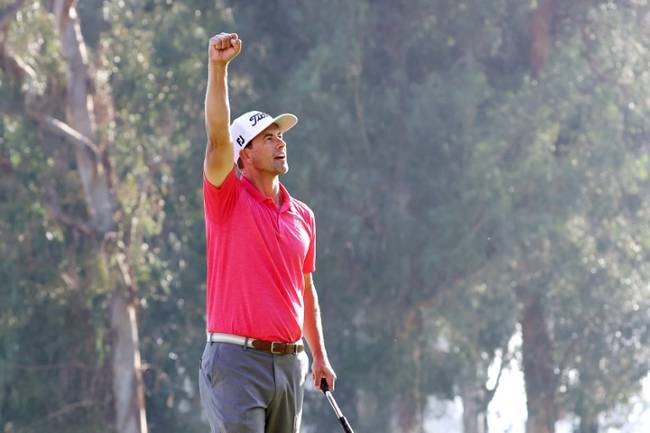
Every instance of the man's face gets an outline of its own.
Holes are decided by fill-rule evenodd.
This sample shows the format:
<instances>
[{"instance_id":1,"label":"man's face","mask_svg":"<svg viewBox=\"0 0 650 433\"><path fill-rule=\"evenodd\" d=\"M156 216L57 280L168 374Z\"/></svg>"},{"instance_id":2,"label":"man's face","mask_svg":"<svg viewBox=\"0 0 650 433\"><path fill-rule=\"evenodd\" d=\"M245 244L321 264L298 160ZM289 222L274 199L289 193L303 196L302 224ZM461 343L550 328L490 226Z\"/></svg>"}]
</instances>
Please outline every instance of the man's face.
<instances>
[{"instance_id":1,"label":"man's face","mask_svg":"<svg viewBox=\"0 0 650 433\"><path fill-rule=\"evenodd\" d=\"M272 124L251 140L251 144L242 150L243 156L246 161L245 169L251 169L275 175L281 175L288 172L288 166L286 148L286 144L283 139L281 130L276 124Z\"/></svg>"}]
</instances>

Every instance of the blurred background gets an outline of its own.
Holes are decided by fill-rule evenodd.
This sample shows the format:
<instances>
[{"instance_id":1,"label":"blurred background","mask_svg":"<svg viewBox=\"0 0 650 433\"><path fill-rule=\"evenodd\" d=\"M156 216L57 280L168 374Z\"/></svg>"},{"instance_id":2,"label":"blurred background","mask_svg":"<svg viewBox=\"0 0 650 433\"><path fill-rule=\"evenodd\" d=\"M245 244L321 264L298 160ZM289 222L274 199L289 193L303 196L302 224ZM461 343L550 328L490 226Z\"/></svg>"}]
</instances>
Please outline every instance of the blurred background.
<instances>
[{"instance_id":1,"label":"blurred background","mask_svg":"<svg viewBox=\"0 0 650 433\"><path fill-rule=\"evenodd\" d=\"M302 120L287 136L290 171L282 183L315 210L318 224L317 286L319 290L328 352L339 377L335 396L356 432L585 433L649 431L637 422L647 404L641 391L650 361L650 187L648 150L650 138L650 7L646 0L375 0L267 1L185 0L0 0L0 430L4 433L160 433L209 431L200 409L196 378L204 342L205 250L201 179L205 140L203 112L208 38L222 31L239 33L244 50L229 68L232 117L254 108L272 113L293 112ZM341 429L322 395L311 387L306 393L302 432L337 432Z\"/></svg>"}]
</instances>

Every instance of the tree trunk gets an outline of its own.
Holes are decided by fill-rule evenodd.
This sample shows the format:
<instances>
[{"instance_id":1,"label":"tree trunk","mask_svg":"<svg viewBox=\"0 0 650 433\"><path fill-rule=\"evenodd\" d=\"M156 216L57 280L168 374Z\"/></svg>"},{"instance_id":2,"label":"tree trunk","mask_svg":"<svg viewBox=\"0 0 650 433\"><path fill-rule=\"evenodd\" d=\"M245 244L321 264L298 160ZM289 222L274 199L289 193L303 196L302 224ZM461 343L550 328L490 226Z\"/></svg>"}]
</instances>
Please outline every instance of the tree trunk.
<instances>
[{"instance_id":1,"label":"tree trunk","mask_svg":"<svg viewBox=\"0 0 650 433\"><path fill-rule=\"evenodd\" d=\"M72 0L56 0L53 6L61 44L63 56L67 67L67 90L66 113L68 124L75 130L92 141L96 136L96 127L93 112L93 104L89 86L91 79L89 75L86 50L76 10ZM113 214L116 208L116 201L109 187L109 176L101 167L99 155L93 153L89 147L75 146L75 154L78 165L78 169L92 225L97 228L100 233L106 233L114 228Z\"/></svg>"},{"instance_id":2,"label":"tree trunk","mask_svg":"<svg viewBox=\"0 0 650 433\"><path fill-rule=\"evenodd\" d=\"M111 300L111 322L113 337L113 387L116 415L115 425L118 433L147 433L146 417L144 401L144 389L142 379L136 316L136 305L132 302L127 302L121 295L116 293Z\"/></svg>"},{"instance_id":3,"label":"tree trunk","mask_svg":"<svg viewBox=\"0 0 650 433\"><path fill-rule=\"evenodd\" d=\"M463 433L487 433L486 426L486 408L483 402L486 400L485 393L485 389L477 383L467 383L461 385L460 392L463 405Z\"/></svg>"},{"instance_id":4,"label":"tree trunk","mask_svg":"<svg viewBox=\"0 0 650 433\"><path fill-rule=\"evenodd\" d=\"M599 429L599 424L598 422L599 414L595 404L591 399L590 396L594 395L593 387L590 379L588 370L580 372L581 392L576 405L575 414L580 419L578 433L598 433Z\"/></svg>"},{"instance_id":5,"label":"tree trunk","mask_svg":"<svg viewBox=\"0 0 650 433\"><path fill-rule=\"evenodd\" d=\"M423 421L421 418L421 411L413 391L409 390L399 395L396 395L394 402L395 412L395 416L392 422L394 426L392 431L398 431L402 433L419 433L423 432Z\"/></svg>"},{"instance_id":6,"label":"tree trunk","mask_svg":"<svg viewBox=\"0 0 650 433\"><path fill-rule=\"evenodd\" d=\"M533 78L537 78L548 58L550 53L552 41L552 28L554 13L554 0L539 0L537 8L531 12L530 35L530 73Z\"/></svg>"},{"instance_id":7,"label":"tree trunk","mask_svg":"<svg viewBox=\"0 0 650 433\"><path fill-rule=\"evenodd\" d=\"M114 406L116 431L120 433L147 433L147 429L136 314L135 285L131 278L128 262L119 260L121 273L127 288L126 293L116 288L113 292L110 309L110 317L112 333ZM55 0L53 6L64 58L67 68L67 90L66 115L69 125L87 142L93 143L97 137L92 94L91 89L96 88L94 77L90 77L85 46L74 0ZM102 162L108 159L97 146L84 146L76 145L75 150L76 161L89 214L90 224L101 236L115 229L114 213L117 208L117 201L111 188L110 167ZM104 250L101 254L107 254Z\"/></svg>"},{"instance_id":8,"label":"tree trunk","mask_svg":"<svg viewBox=\"0 0 650 433\"><path fill-rule=\"evenodd\" d=\"M598 421L597 416L581 416L580 419L579 429L579 433L599 433L599 425Z\"/></svg>"},{"instance_id":9,"label":"tree trunk","mask_svg":"<svg viewBox=\"0 0 650 433\"><path fill-rule=\"evenodd\" d=\"M528 418L526 424L526 433L553 433L556 420L555 401L555 377L553 369L552 343L548 332L541 300L538 295L529 292L520 287L515 291L520 304L520 322L522 330L522 346L523 368L527 401Z\"/></svg>"}]
</instances>

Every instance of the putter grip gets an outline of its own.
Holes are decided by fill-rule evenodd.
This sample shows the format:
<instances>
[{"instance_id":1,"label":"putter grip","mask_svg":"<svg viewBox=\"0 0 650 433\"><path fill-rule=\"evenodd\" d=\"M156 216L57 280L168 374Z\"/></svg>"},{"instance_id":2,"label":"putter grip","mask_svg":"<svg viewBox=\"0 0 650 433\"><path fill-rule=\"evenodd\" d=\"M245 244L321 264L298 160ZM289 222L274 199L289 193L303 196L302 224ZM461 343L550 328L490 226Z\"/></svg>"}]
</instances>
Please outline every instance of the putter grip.
<instances>
[{"instance_id":1,"label":"putter grip","mask_svg":"<svg viewBox=\"0 0 650 433\"><path fill-rule=\"evenodd\" d=\"M350 425L347 420L343 415L339 420L343 428L346 433L354 433Z\"/></svg>"},{"instance_id":2,"label":"putter grip","mask_svg":"<svg viewBox=\"0 0 650 433\"><path fill-rule=\"evenodd\" d=\"M322 391L324 393L328 391L329 391L329 387L325 378L321 378L320 387L320 388Z\"/></svg>"}]
</instances>

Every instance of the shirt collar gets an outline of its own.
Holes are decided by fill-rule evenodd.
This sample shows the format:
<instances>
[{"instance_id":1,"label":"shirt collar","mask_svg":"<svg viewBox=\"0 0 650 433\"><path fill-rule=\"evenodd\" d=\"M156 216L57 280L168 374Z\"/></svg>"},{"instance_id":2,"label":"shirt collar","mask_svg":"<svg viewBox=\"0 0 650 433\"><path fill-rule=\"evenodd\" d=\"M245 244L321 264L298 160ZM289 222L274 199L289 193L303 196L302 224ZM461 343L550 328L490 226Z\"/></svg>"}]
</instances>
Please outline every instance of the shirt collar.
<instances>
[{"instance_id":1,"label":"shirt collar","mask_svg":"<svg viewBox=\"0 0 650 433\"><path fill-rule=\"evenodd\" d=\"M244 176L241 176L241 180L243 185L246 190L257 202L262 203L267 201L267 200L272 202L272 198L265 196L262 192L258 190L252 182ZM279 184L280 190L280 194L282 199L282 203L280 208L280 212L294 209L293 202L292 198L287 190L282 183Z\"/></svg>"}]
</instances>

